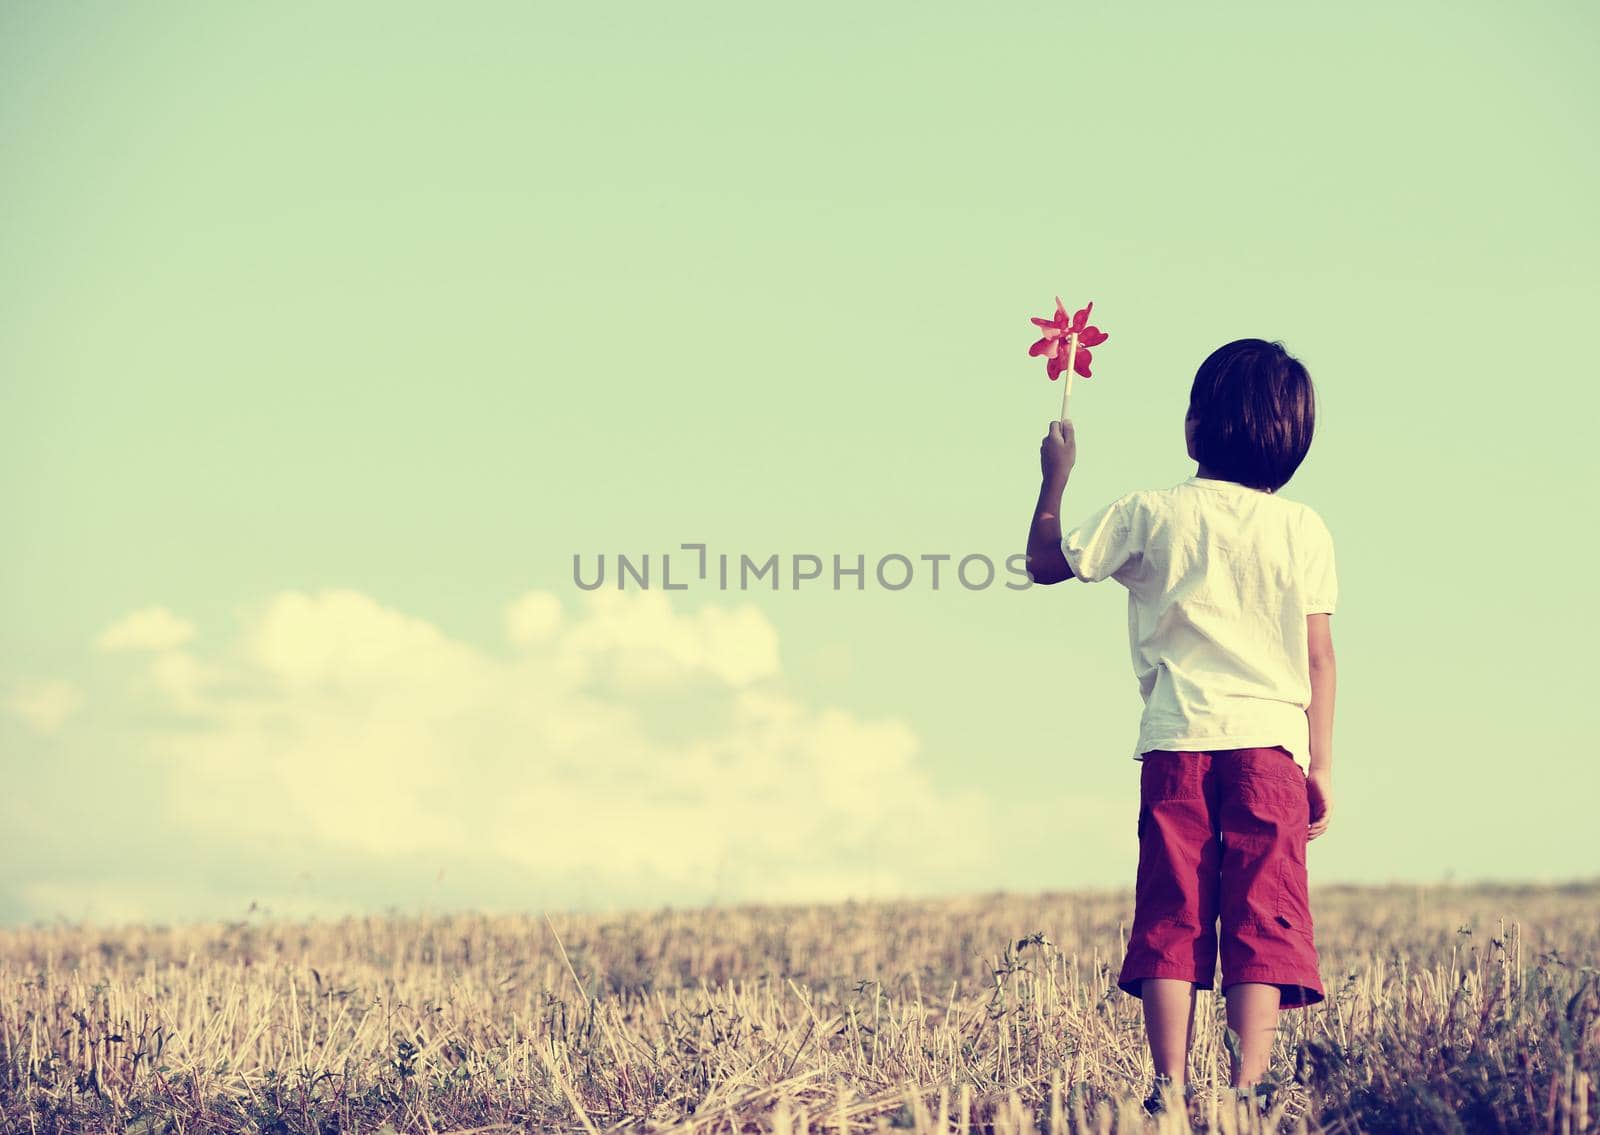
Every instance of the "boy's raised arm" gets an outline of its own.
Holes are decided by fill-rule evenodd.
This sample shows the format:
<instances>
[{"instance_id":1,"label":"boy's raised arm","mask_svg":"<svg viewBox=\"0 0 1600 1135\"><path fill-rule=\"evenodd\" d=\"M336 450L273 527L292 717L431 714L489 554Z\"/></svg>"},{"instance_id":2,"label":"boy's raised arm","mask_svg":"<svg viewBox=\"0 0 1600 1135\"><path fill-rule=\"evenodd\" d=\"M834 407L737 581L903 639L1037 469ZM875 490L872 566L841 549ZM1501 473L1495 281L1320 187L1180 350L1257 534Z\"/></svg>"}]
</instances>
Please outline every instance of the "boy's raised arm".
<instances>
[{"instance_id":1,"label":"boy's raised arm","mask_svg":"<svg viewBox=\"0 0 1600 1135\"><path fill-rule=\"evenodd\" d=\"M1051 421L1047 434L1041 442L1041 485L1029 532L1026 549L1026 564L1030 581L1041 584L1053 584L1072 578L1073 574L1061 549L1062 537L1060 510L1064 489L1075 461L1075 434L1070 420Z\"/></svg>"}]
</instances>

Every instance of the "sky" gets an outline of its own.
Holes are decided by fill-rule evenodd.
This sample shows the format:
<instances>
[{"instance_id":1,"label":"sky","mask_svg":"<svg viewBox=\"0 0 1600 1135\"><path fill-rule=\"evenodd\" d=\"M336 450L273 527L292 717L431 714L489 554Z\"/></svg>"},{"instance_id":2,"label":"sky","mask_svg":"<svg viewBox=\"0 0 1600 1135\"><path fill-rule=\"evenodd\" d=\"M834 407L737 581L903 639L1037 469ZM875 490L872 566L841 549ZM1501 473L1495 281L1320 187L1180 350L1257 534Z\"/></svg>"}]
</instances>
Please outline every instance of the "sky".
<instances>
[{"instance_id":1,"label":"sky","mask_svg":"<svg viewBox=\"0 0 1600 1135\"><path fill-rule=\"evenodd\" d=\"M588 909L1131 886L1136 855L1138 698L1117 584L1007 589L1038 488L1038 443L1061 398L1026 348L1059 294L1111 335L1072 394L1080 457L1063 505L1069 525L1120 494L1187 478L1181 419L1195 368L1212 349L1239 336L1282 340L1317 383L1318 435L1285 495L1315 507L1335 536L1340 582L1334 824L1309 850L1312 883L1572 879L1600 873L1589 831L1600 775L1585 729L1596 396L1587 328L1600 293L1597 13L1587 4L917 5L802 5L6 5L0 8L0 638L0 920L162 921L403 909ZM783 586L718 587L715 558L777 554ZM1002 565L992 586L965 589L949 574L969 554ZM652 587L615 587L616 555L653 560ZM901 591L878 585L873 565L899 554L915 572ZM831 587L832 556L867 564L864 586ZM825 576L793 585L795 556L818 556Z\"/></svg>"}]
</instances>

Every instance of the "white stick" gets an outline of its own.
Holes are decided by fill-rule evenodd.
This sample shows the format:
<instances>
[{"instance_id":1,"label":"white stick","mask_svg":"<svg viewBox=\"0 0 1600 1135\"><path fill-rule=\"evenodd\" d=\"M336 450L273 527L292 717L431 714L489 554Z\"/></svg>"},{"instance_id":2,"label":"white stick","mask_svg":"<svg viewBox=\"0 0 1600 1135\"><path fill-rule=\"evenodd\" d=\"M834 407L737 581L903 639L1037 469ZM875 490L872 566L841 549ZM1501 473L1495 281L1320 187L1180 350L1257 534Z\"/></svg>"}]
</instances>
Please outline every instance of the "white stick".
<instances>
[{"instance_id":1,"label":"white stick","mask_svg":"<svg viewBox=\"0 0 1600 1135\"><path fill-rule=\"evenodd\" d=\"M1068 419L1069 411L1069 402L1072 388L1073 370L1078 343L1078 336L1076 332L1069 334L1068 347L1068 359L1066 369L1066 380L1063 392L1062 408L1060 418L1064 421Z\"/></svg>"}]
</instances>

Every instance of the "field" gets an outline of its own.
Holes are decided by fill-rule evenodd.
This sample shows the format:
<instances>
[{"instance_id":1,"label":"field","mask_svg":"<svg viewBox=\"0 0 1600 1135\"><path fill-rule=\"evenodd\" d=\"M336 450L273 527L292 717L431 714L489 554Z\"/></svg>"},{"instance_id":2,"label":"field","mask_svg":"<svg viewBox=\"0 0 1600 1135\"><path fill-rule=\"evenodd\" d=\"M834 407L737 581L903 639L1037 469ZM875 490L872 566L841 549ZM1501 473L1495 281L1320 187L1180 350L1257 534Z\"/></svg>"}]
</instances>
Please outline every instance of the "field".
<instances>
[{"instance_id":1,"label":"field","mask_svg":"<svg viewBox=\"0 0 1600 1135\"><path fill-rule=\"evenodd\" d=\"M1137 1002L1113 988L1130 898L1124 893L997 895L891 904L673 909L605 915L433 915L290 924L253 911L234 923L166 927L41 927L0 930L0 1126L6 1131L262 1132L455 1131L778 1133L978 1130L999 1132L1220 1131L1594 1131L1600 1011L1600 882L1557 887L1322 889L1313 894L1328 1001L1285 1016L1273 1073L1282 1082L1268 1116L1244 1116L1215 1092L1228 1063L1220 1000L1202 994L1192 1113L1145 1120L1137 1107L1149 1075Z\"/></svg>"}]
</instances>

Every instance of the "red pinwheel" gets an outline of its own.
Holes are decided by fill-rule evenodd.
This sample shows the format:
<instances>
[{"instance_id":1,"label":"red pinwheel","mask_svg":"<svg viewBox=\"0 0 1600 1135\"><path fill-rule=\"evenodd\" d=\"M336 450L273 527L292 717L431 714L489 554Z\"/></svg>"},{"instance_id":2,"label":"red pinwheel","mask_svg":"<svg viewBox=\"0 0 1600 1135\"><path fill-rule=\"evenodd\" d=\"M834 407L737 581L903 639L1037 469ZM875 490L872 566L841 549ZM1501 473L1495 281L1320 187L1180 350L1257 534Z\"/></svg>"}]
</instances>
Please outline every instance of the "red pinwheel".
<instances>
[{"instance_id":1,"label":"red pinwheel","mask_svg":"<svg viewBox=\"0 0 1600 1135\"><path fill-rule=\"evenodd\" d=\"M1063 370L1071 369L1084 378L1092 377L1090 367L1092 359L1090 349L1108 340L1108 335L1088 323L1093 301L1069 317L1060 298L1056 297L1056 314L1051 320L1034 317L1030 321L1042 329L1042 337L1029 348L1029 356L1045 356L1048 376L1053 382Z\"/></svg>"},{"instance_id":2,"label":"red pinwheel","mask_svg":"<svg viewBox=\"0 0 1600 1135\"><path fill-rule=\"evenodd\" d=\"M1056 299L1056 313L1052 319L1034 317L1030 320L1042 330L1042 337L1029 348L1029 356L1045 356L1048 376L1053 382L1064 370L1068 376L1063 388L1061 419L1067 420L1073 373L1090 379L1091 349L1108 340L1108 335L1087 322L1094 304L1090 303L1069 317L1059 295Z\"/></svg>"}]
</instances>

